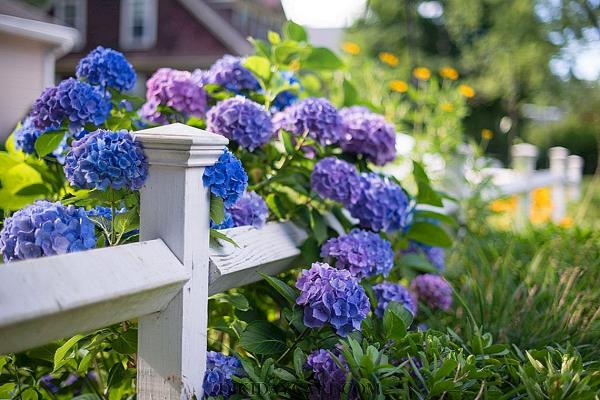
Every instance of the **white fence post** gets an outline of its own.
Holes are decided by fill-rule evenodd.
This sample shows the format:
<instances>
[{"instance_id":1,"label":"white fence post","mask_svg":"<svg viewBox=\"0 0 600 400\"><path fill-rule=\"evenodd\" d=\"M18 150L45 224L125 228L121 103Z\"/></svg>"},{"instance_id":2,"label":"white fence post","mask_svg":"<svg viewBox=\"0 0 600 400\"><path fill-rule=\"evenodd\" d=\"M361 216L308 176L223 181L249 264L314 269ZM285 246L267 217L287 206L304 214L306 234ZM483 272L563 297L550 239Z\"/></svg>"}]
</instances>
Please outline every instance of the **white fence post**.
<instances>
[{"instance_id":1,"label":"white fence post","mask_svg":"<svg viewBox=\"0 0 600 400\"><path fill-rule=\"evenodd\" d=\"M580 199L581 195L581 189L580 187L582 179L583 172L584 162L583 158L577 155L569 155L567 158L567 171L566 171L568 190L568 199L571 201L576 201Z\"/></svg>"},{"instance_id":2,"label":"white fence post","mask_svg":"<svg viewBox=\"0 0 600 400\"><path fill-rule=\"evenodd\" d=\"M512 146L511 152L513 163L513 168L519 175L519 179L523 179L525 181L529 180L535 168L538 155L538 151L537 147L531 144L521 143ZM525 191L518 195L517 211L515 224L516 228L520 230L525 227L529 219L531 204L531 191Z\"/></svg>"},{"instance_id":3,"label":"white fence post","mask_svg":"<svg viewBox=\"0 0 600 400\"><path fill-rule=\"evenodd\" d=\"M550 172L556 179L552 187L552 220L556 223L560 222L566 215L566 203L567 203L565 187L566 181L567 158L569 153L567 149L563 147L553 147L549 149Z\"/></svg>"},{"instance_id":4,"label":"white fence post","mask_svg":"<svg viewBox=\"0 0 600 400\"><path fill-rule=\"evenodd\" d=\"M150 166L148 179L141 192L140 240L162 239L188 272L191 278L163 311L139 318L137 373L138 400L181 399L202 398L202 386L205 369L207 339L206 335L209 270L209 191L203 186L202 177L205 167L214 164L228 142L226 138L181 124L174 124L135 132L136 138L144 147Z\"/></svg>"}]
</instances>

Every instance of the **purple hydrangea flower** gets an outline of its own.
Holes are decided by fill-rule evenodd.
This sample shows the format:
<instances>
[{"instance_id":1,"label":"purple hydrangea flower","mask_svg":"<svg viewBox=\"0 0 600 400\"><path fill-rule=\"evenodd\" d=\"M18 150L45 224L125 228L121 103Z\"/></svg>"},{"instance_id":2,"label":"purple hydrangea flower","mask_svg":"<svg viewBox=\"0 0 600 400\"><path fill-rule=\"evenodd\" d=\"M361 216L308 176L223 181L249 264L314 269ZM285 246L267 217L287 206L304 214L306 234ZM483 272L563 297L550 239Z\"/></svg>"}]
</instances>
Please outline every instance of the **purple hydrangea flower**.
<instances>
[{"instance_id":1,"label":"purple hydrangea flower","mask_svg":"<svg viewBox=\"0 0 600 400\"><path fill-rule=\"evenodd\" d=\"M71 149L67 155L64 168L65 174L71 185L80 188L105 190L110 186L115 189L127 188L133 190L140 189L146 180L148 169L148 164L142 148L139 143L135 142L133 137L129 132L122 130L117 132L100 129L86 135L82 139L73 141Z\"/></svg>"},{"instance_id":2,"label":"purple hydrangea flower","mask_svg":"<svg viewBox=\"0 0 600 400\"><path fill-rule=\"evenodd\" d=\"M374 286L373 289L377 302L377 306L374 313L380 318L382 318L387 307L390 302L396 302L402 304L413 316L416 315L417 307L416 300L411 292L403 285L384 281Z\"/></svg>"},{"instance_id":3,"label":"purple hydrangea flower","mask_svg":"<svg viewBox=\"0 0 600 400\"><path fill-rule=\"evenodd\" d=\"M211 218L210 224L210 228L213 229L217 229L219 230L224 229L228 229L234 227L234 222L231 213L229 213L226 209L225 211L223 220L219 223L215 223Z\"/></svg>"},{"instance_id":4,"label":"purple hydrangea flower","mask_svg":"<svg viewBox=\"0 0 600 400\"><path fill-rule=\"evenodd\" d=\"M277 126L299 136L308 132L308 135L322 145L328 145L338 143L342 135L342 120L337 110L334 105L324 98L306 98L285 109L279 117L278 115Z\"/></svg>"},{"instance_id":5,"label":"purple hydrangea flower","mask_svg":"<svg viewBox=\"0 0 600 400\"><path fill-rule=\"evenodd\" d=\"M214 165L206 168L203 177L203 182L205 186L209 188L213 194L223 199L225 207L229 207L236 203L245 191L248 181L248 177L241 163L227 148Z\"/></svg>"},{"instance_id":6,"label":"purple hydrangea flower","mask_svg":"<svg viewBox=\"0 0 600 400\"><path fill-rule=\"evenodd\" d=\"M43 135L43 131L35 127L30 117L28 117L23 122L21 126L14 133L15 147L28 154L33 154L35 151L35 143L39 136ZM67 147L66 134L61 142L51 154L59 160L59 162L63 162L64 160L63 154Z\"/></svg>"},{"instance_id":7,"label":"purple hydrangea flower","mask_svg":"<svg viewBox=\"0 0 600 400\"><path fill-rule=\"evenodd\" d=\"M411 283L411 288L419 300L423 302L433 309L448 310L452 304L452 289L447 281L442 276L431 274L422 274L414 278Z\"/></svg>"},{"instance_id":8,"label":"purple hydrangea flower","mask_svg":"<svg viewBox=\"0 0 600 400\"><path fill-rule=\"evenodd\" d=\"M241 96L234 97L221 101L209 110L207 114L207 130L214 133L220 134L239 143L244 148L251 152L267 143L272 138L272 125L269 113L260 105L251 100Z\"/></svg>"},{"instance_id":9,"label":"purple hydrangea flower","mask_svg":"<svg viewBox=\"0 0 600 400\"><path fill-rule=\"evenodd\" d=\"M355 167L351 164L333 157L326 157L316 163L311 176L311 188L323 198L328 198L346 205L350 205L357 201L360 195L360 183L358 174Z\"/></svg>"},{"instance_id":10,"label":"purple hydrangea flower","mask_svg":"<svg viewBox=\"0 0 600 400\"><path fill-rule=\"evenodd\" d=\"M207 101L207 95L202 85L198 80L193 78L191 73L187 71L181 71L169 68L159 68L146 83L147 88L146 97L147 101L143 106L140 112L142 117L152 122L159 123L163 123L167 122L166 116L161 113L160 106L165 106L170 107L181 114L185 117L195 116L202 117L206 111Z\"/></svg>"},{"instance_id":11,"label":"purple hydrangea flower","mask_svg":"<svg viewBox=\"0 0 600 400\"><path fill-rule=\"evenodd\" d=\"M0 249L6 262L74 252L94 248L96 244L94 225L87 216L85 209L76 207L72 205L64 206L58 202L54 203L46 201L38 201L16 212L10 217L6 218L0 234Z\"/></svg>"},{"instance_id":12,"label":"purple hydrangea flower","mask_svg":"<svg viewBox=\"0 0 600 400\"><path fill-rule=\"evenodd\" d=\"M98 88L70 77L61 82L57 87L46 89L38 99L34 102L30 116L35 127L42 130L58 129L63 121L67 121L70 131L78 131L87 123L98 125L102 124L109 115L112 105L108 99L102 94Z\"/></svg>"},{"instance_id":13,"label":"purple hydrangea flower","mask_svg":"<svg viewBox=\"0 0 600 400\"><path fill-rule=\"evenodd\" d=\"M335 267L339 269L344 269L349 270L354 277L360 279L381 274L387 276L392 268L394 259L394 254L390 242L382 238L375 233L358 229L354 229L346 235L330 239L325 243L321 249L321 257L325 257L330 256L336 259Z\"/></svg>"},{"instance_id":14,"label":"purple hydrangea flower","mask_svg":"<svg viewBox=\"0 0 600 400\"><path fill-rule=\"evenodd\" d=\"M286 90L277 94L272 103L271 111L280 111L293 104L298 100L298 95L297 91L293 90ZM303 89L298 79L294 75L291 71L285 71L280 73L282 79L291 85L298 85L298 91L302 91Z\"/></svg>"},{"instance_id":15,"label":"purple hydrangea flower","mask_svg":"<svg viewBox=\"0 0 600 400\"><path fill-rule=\"evenodd\" d=\"M250 71L242 65L242 61L239 57L235 57L230 55L225 55L213 64L207 73L205 78L207 83L220 85L224 87L228 90L235 93L240 93L245 90L252 90L256 91L260 89L260 85L258 81Z\"/></svg>"},{"instance_id":16,"label":"purple hydrangea flower","mask_svg":"<svg viewBox=\"0 0 600 400\"><path fill-rule=\"evenodd\" d=\"M91 84L103 87L110 87L120 91L126 91L130 90L134 87L136 80L136 74L132 66L127 60L123 54L112 49L99 46L93 50L86 56L80 60L76 70L76 76L80 79L84 79Z\"/></svg>"},{"instance_id":17,"label":"purple hydrangea flower","mask_svg":"<svg viewBox=\"0 0 600 400\"><path fill-rule=\"evenodd\" d=\"M314 377L318 384L315 386L311 386L311 391L309 397L310 400L318 400L322 399L335 400L340 399L343 393L349 371L343 355L336 355L340 363L344 366L343 368L338 365L329 351L323 349L319 349L308 355L306 363L307 367L313 370ZM350 390L349 399L354 399L358 398L355 390Z\"/></svg>"},{"instance_id":18,"label":"purple hydrangea flower","mask_svg":"<svg viewBox=\"0 0 600 400\"><path fill-rule=\"evenodd\" d=\"M361 188L361 194L356 202L347 206L352 216L359 220L361 226L368 228L374 231L395 231L407 228L411 220L412 212L408 196L400 186L386 178L382 178L374 173L366 174L360 174Z\"/></svg>"},{"instance_id":19,"label":"purple hydrangea flower","mask_svg":"<svg viewBox=\"0 0 600 400\"><path fill-rule=\"evenodd\" d=\"M410 241L408 247L401 252L404 254L417 254L425 256L429 261L432 265L438 269L438 271L443 271L445 268L445 252L444 248L426 245L415 241Z\"/></svg>"},{"instance_id":20,"label":"purple hydrangea flower","mask_svg":"<svg viewBox=\"0 0 600 400\"><path fill-rule=\"evenodd\" d=\"M295 303L304 307L304 323L307 327L318 328L328 323L335 327L337 335L346 336L351 331L360 329L361 322L367 315L369 311L369 301L363 289L355 278L346 270L339 270L324 263L314 263L309 270L303 270L295 285L301 292Z\"/></svg>"},{"instance_id":21,"label":"purple hydrangea flower","mask_svg":"<svg viewBox=\"0 0 600 400\"><path fill-rule=\"evenodd\" d=\"M221 353L210 350L207 354L207 369L204 377L203 388L205 396L216 397L221 396L226 399L236 392L233 379L233 376L243 376L244 372L241 363L237 357L231 356L227 356Z\"/></svg>"},{"instance_id":22,"label":"purple hydrangea flower","mask_svg":"<svg viewBox=\"0 0 600 400\"><path fill-rule=\"evenodd\" d=\"M358 106L341 109L340 114L342 120L344 133L340 144L343 150L349 153L362 154L367 157L368 160L377 165L383 165L388 162L393 161L396 157L396 133L393 125L387 122L383 116L371 112L366 108Z\"/></svg>"},{"instance_id":23,"label":"purple hydrangea flower","mask_svg":"<svg viewBox=\"0 0 600 400\"><path fill-rule=\"evenodd\" d=\"M262 197L253 191L249 191L244 193L237 201L235 204L227 208L227 210L231 215L233 222L233 226L253 226L258 229L262 228L268 216L268 209L266 204Z\"/></svg>"}]
</instances>

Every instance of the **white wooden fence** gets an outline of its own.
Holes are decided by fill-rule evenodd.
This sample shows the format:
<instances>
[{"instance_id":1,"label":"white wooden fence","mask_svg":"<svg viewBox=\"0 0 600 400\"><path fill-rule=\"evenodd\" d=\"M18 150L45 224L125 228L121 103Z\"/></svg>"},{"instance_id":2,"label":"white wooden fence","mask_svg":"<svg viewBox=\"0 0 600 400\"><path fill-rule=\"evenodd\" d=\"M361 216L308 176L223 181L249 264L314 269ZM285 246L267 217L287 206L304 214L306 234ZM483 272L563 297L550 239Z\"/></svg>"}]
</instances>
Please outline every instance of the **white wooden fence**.
<instances>
[{"instance_id":1,"label":"white wooden fence","mask_svg":"<svg viewBox=\"0 0 600 400\"><path fill-rule=\"evenodd\" d=\"M11 263L0 268L0 354L22 351L78 333L100 328L123 321L137 318L139 323L137 363L137 383L138 399L190 399L194 394L200 400L206 359L208 300L210 294L246 284L260 279L259 271L274 275L290 267L299 254L298 246L305 240L307 234L290 223L269 223L259 231L249 227L232 228L226 232L240 247L224 243L222 247L209 248L209 193L202 183L203 169L215 163L228 142L224 137L181 124L173 124L136 132L136 139L143 145L150 164L149 177L141 192L140 243Z\"/></svg>"}]
</instances>

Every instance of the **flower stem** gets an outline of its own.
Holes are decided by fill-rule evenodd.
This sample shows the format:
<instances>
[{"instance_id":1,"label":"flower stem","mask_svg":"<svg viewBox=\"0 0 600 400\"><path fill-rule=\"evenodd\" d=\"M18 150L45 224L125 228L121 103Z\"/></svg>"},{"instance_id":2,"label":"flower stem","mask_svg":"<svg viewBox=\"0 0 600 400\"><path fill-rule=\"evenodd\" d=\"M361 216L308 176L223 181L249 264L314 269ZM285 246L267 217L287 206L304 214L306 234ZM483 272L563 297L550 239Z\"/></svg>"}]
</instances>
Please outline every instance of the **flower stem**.
<instances>
[{"instance_id":1,"label":"flower stem","mask_svg":"<svg viewBox=\"0 0 600 400\"><path fill-rule=\"evenodd\" d=\"M116 236L115 231L115 219L116 215L115 208L115 195L114 190L111 185L110 187L110 191L111 219L111 228L109 244L110 245L112 246L116 244L115 241Z\"/></svg>"},{"instance_id":2,"label":"flower stem","mask_svg":"<svg viewBox=\"0 0 600 400\"><path fill-rule=\"evenodd\" d=\"M287 348L285 352L277 359L276 364L277 364L287 356L291 351L295 349L299 342L307 335L310 330L310 328L305 328L300 334L294 341L291 346Z\"/></svg>"}]
</instances>

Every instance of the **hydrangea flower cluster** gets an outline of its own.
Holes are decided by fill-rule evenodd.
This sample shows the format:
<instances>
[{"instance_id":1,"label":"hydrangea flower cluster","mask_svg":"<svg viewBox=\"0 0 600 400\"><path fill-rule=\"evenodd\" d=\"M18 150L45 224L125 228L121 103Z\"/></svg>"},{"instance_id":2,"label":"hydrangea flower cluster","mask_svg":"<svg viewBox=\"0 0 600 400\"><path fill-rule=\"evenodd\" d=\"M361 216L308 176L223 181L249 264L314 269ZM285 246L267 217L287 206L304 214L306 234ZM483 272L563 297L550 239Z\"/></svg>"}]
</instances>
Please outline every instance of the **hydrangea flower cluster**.
<instances>
[{"instance_id":1,"label":"hydrangea flower cluster","mask_svg":"<svg viewBox=\"0 0 600 400\"><path fill-rule=\"evenodd\" d=\"M333 157L326 157L315 164L311 177L311 188L322 197L331 199L346 205L352 204L356 202L360 195L360 184L359 177L354 166L346 162Z\"/></svg>"},{"instance_id":2,"label":"hydrangea flower cluster","mask_svg":"<svg viewBox=\"0 0 600 400\"><path fill-rule=\"evenodd\" d=\"M222 135L237 142L244 148L251 152L267 143L272 138L272 128L271 117L264 107L242 96L236 96L222 101L221 101L209 110L206 117L207 129L208 131Z\"/></svg>"},{"instance_id":3,"label":"hydrangea flower cluster","mask_svg":"<svg viewBox=\"0 0 600 400\"><path fill-rule=\"evenodd\" d=\"M337 110L334 105L324 98L306 98L292 105L284 110L282 114L278 114L275 122L275 130L284 129L298 136L302 135L308 132L308 135L322 145L328 145L338 143L342 135L342 120Z\"/></svg>"},{"instance_id":4,"label":"hydrangea flower cluster","mask_svg":"<svg viewBox=\"0 0 600 400\"><path fill-rule=\"evenodd\" d=\"M203 175L203 182L205 186L209 188L213 194L223 199L225 207L229 207L236 203L245 191L248 181L248 177L241 163L227 148L214 165L206 168Z\"/></svg>"},{"instance_id":5,"label":"hydrangea flower cluster","mask_svg":"<svg viewBox=\"0 0 600 400\"><path fill-rule=\"evenodd\" d=\"M366 174L360 174L361 188L361 194L358 200L354 203L346 206L353 217L358 219L362 227L369 228L374 231L394 231L404 229L408 227L411 221L412 213L408 196L400 186L386 178L382 178L374 173Z\"/></svg>"},{"instance_id":6,"label":"hydrangea flower cluster","mask_svg":"<svg viewBox=\"0 0 600 400\"><path fill-rule=\"evenodd\" d=\"M28 117L23 122L20 128L14 132L15 147L28 154L33 154L35 151L35 143L39 136L43 135L43 131L35 127L30 117ZM66 134L62 141L51 154L61 162L64 162L63 152L67 149Z\"/></svg>"},{"instance_id":7,"label":"hydrangea flower cluster","mask_svg":"<svg viewBox=\"0 0 600 400\"><path fill-rule=\"evenodd\" d=\"M430 246L414 241L410 241L408 247L401 252L404 254L419 254L424 256L428 259L430 263L440 271L443 271L445 268L445 252L444 248L440 247Z\"/></svg>"},{"instance_id":8,"label":"hydrangea flower cluster","mask_svg":"<svg viewBox=\"0 0 600 400\"><path fill-rule=\"evenodd\" d=\"M5 262L74 252L94 248L96 244L95 230L94 225L87 215L85 210L72 205L64 206L58 202L54 203L46 201L38 201L16 212L10 217L6 218L0 236L0 251L3 255Z\"/></svg>"},{"instance_id":9,"label":"hydrangea flower cluster","mask_svg":"<svg viewBox=\"0 0 600 400\"><path fill-rule=\"evenodd\" d=\"M417 309L416 299L415 299L413 294L403 285L384 281L374 286L373 289L377 302L377 306L374 313L380 318L382 318L387 307L390 302L396 302L402 304L413 316L416 315Z\"/></svg>"},{"instance_id":10,"label":"hydrangea flower cluster","mask_svg":"<svg viewBox=\"0 0 600 400\"><path fill-rule=\"evenodd\" d=\"M260 89L260 85L258 81L250 71L242 65L242 61L239 57L235 57L230 55L226 55L215 62L208 71L205 78L207 83L220 85L224 87L228 90L235 93L240 93L245 90L253 90L255 91Z\"/></svg>"},{"instance_id":11,"label":"hydrangea flower cluster","mask_svg":"<svg viewBox=\"0 0 600 400\"><path fill-rule=\"evenodd\" d=\"M371 112L364 107L355 106L340 110L343 126L343 133L340 145L345 152L357 154L363 154L368 160L377 165L383 165L388 162L393 161L396 157L396 133L393 125L387 122L383 116Z\"/></svg>"},{"instance_id":12,"label":"hydrangea flower cluster","mask_svg":"<svg viewBox=\"0 0 600 400\"><path fill-rule=\"evenodd\" d=\"M130 90L134 87L136 80L136 73L132 66L127 60L123 54L112 49L99 46L93 50L85 57L80 60L76 70L76 76L80 79L84 79L91 84L103 87L110 87L120 91L126 91Z\"/></svg>"},{"instance_id":13,"label":"hydrangea flower cluster","mask_svg":"<svg viewBox=\"0 0 600 400\"><path fill-rule=\"evenodd\" d=\"M227 209L231 216L233 224L233 226L252 226L258 229L262 228L268 216L268 209L266 204L262 197L253 191L247 191L237 201L237 202Z\"/></svg>"},{"instance_id":14,"label":"hydrangea flower cluster","mask_svg":"<svg viewBox=\"0 0 600 400\"><path fill-rule=\"evenodd\" d=\"M146 97L147 101L143 106L140 112L142 117L152 122L159 123L167 123L167 117L161 113L160 106L167 106L182 114L186 117L193 116L203 116L206 110L207 102L207 95L201 84L198 80L193 78L191 73L187 71L181 71L169 68L159 68L146 83L147 88Z\"/></svg>"},{"instance_id":15,"label":"hydrangea flower cluster","mask_svg":"<svg viewBox=\"0 0 600 400\"><path fill-rule=\"evenodd\" d=\"M104 218L108 220L112 220L112 211L110 207L107 207L98 205L92 209L88 210L87 213L88 217ZM127 211L125 207L119 209L115 209L115 215L123 214Z\"/></svg>"},{"instance_id":16,"label":"hydrangea flower cluster","mask_svg":"<svg viewBox=\"0 0 600 400\"><path fill-rule=\"evenodd\" d=\"M277 94L277 95L273 100L271 110L274 111L280 111L293 104L298 100L298 95L295 91L291 90L286 90ZM302 89L302 85L301 87L300 82L291 71L285 71L281 73L281 78L285 81L291 85L298 85L301 91Z\"/></svg>"},{"instance_id":17,"label":"hydrangea flower cluster","mask_svg":"<svg viewBox=\"0 0 600 400\"><path fill-rule=\"evenodd\" d=\"M224 212L224 216L223 220L219 223L214 222L211 218L210 223L210 228L219 230L224 229L228 229L234 227L234 222L231 213L229 213L226 209Z\"/></svg>"},{"instance_id":18,"label":"hydrangea flower cluster","mask_svg":"<svg viewBox=\"0 0 600 400\"><path fill-rule=\"evenodd\" d=\"M422 274L414 278L411 283L411 288L421 302L422 301L432 309L448 310L452 304L452 289L447 281L442 276L431 274Z\"/></svg>"},{"instance_id":19,"label":"hydrangea flower cluster","mask_svg":"<svg viewBox=\"0 0 600 400\"><path fill-rule=\"evenodd\" d=\"M38 99L34 102L30 116L35 127L44 131L52 129L57 129L61 126L62 122L66 120L71 131L78 131L87 123L92 123L96 125L102 124L107 118L112 106L108 98L105 98L98 88L73 78L69 78L63 81L56 87L46 89Z\"/></svg>"},{"instance_id":20,"label":"hydrangea flower cluster","mask_svg":"<svg viewBox=\"0 0 600 400\"><path fill-rule=\"evenodd\" d=\"M380 274L387 276L392 268L394 259L394 254L390 242L382 238L375 233L358 229L354 229L346 235L330 239L325 243L321 249L321 257L325 257L330 256L336 259L335 267L339 269L346 269L355 277L359 279Z\"/></svg>"},{"instance_id":21,"label":"hydrangea flower cluster","mask_svg":"<svg viewBox=\"0 0 600 400\"><path fill-rule=\"evenodd\" d=\"M207 354L207 369L204 377L203 388L206 396L214 397L221 396L225 399L229 398L235 391L233 376L240 376L244 375L243 369L240 360L233 356L227 356L221 353L210 350Z\"/></svg>"},{"instance_id":22,"label":"hydrangea flower cluster","mask_svg":"<svg viewBox=\"0 0 600 400\"><path fill-rule=\"evenodd\" d=\"M327 322L335 328L337 334L345 337L351 331L360 329L361 322L367 315L370 308L368 299L362 287L349 271L336 269L325 263L313 263L309 270L303 270L296 283L296 287L302 292L295 302L304 307L304 323L307 327L316 328L323 327Z\"/></svg>"},{"instance_id":23,"label":"hydrangea flower cluster","mask_svg":"<svg viewBox=\"0 0 600 400\"><path fill-rule=\"evenodd\" d=\"M309 398L311 400L318 400L322 399L337 400L341 398L349 371L345 360L342 354L336 356L344 368L340 367L334 359L331 353L323 349L319 349L308 355L306 363L307 367L313 370L315 380L319 383L316 387L312 386ZM351 390L349 398L353 399L357 398L356 393Z\"/></svg>"},{"instance_id":24,"label":"hydrangea flower cluster","mask_svg":"<svg viewBox=\"0 0 600 400\"><path fill-rule=\"evenodd\" d=\"M67 178L73 186L84 189L93 189L106 190L109 186L117 190L124 188L135 190L141 188L147 178L148 164L143 151L139 143L135 142L132 135L128 131L122 130L117 132L99 129L85 136L81 139L73 141L71 150L66 157L64 169Z\"/></svg>"}]
</instances>

